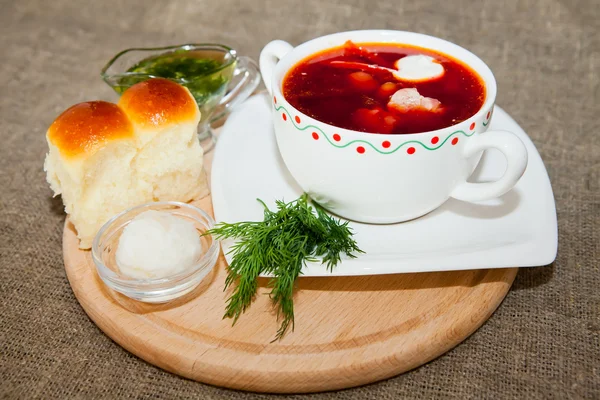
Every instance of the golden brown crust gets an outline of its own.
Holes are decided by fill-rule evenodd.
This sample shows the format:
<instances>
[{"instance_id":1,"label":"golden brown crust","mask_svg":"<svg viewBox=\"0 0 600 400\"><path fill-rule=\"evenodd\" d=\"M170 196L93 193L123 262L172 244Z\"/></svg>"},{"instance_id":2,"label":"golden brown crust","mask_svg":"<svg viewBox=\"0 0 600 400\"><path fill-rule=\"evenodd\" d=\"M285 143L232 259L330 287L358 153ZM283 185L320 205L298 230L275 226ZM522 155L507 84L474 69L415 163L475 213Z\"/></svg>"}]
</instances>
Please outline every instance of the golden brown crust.
<instances>
[{"instance_id":1,"label":"golden brown crust","mask_svg":"<svg viewBox=\"0 0 600 400\"><path fill-rule=\"evenodd\" d=\"M126 114L115 104L103 101L91 101L77 104L64 111L52 124L47 133L48 141L56 146L64 157L74 157L84 154L91 154L102 147L109 141L134 137L132 124Z\"/></svg>"},{"instance_id":2,"label":"golden brown crust","mask_svg":"<svg viewBox=\"0 0 600 400\"><path fill-rule=\"evenodd\" d=\"M144 127L150 127L186 121L196 118L199 112L198 107L196 102L188 90L184 87L170 80L161 78L154 78L136 84L132 86L124 92L120 99L118 104L127 114L132 121Z\"/></svg>"}]
</instances>

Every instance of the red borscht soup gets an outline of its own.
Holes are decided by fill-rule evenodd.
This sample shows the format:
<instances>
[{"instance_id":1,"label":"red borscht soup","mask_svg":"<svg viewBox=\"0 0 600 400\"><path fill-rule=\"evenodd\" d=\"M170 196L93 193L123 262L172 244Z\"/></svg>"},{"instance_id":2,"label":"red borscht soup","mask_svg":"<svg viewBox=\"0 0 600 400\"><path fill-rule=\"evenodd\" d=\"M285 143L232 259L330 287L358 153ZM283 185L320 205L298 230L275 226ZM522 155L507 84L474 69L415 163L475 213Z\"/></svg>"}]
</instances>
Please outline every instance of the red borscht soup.
<instances>
[{"instance_id":1,"label":"red borscht soup","mask_svg":"<svg viewBox=\"0 0 600 400\"><path fill-rule=\"evenodd\" d=\"M399 44L366 43L360 45L348 42L343 46L330 49L314 54L295 65L283 79L283 95L290 104L303 113L322 122L342 128L372 133L393 134L406 134L430 131L452 126L474 115L482 106L485 99L485 88L482 80L472 69L450 56L423 48Z\"/></svg>"}]
</instances>

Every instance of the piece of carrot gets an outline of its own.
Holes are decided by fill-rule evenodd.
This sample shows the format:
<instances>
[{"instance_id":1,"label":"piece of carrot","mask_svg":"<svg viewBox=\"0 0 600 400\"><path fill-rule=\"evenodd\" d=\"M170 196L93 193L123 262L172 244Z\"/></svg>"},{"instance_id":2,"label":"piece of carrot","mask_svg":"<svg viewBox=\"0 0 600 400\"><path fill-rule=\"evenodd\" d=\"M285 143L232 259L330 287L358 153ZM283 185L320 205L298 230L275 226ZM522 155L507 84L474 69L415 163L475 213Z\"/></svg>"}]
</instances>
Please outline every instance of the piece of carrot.
<instances>
[{"instance_id":1,"label":"piece of carrot","mask_svg":"<svg viewBox=\"0 0 600 400\"><path fill-rule=\"evenodd\" d=\"M348 77L352 85L356 88L362 91L368 92L372 92L378 88L378 84L376 80L372 76L372 75L366 72L360 71L349 73Z\"/></svg>"},{"instance_id":2,"label":"piece of carrot","mask_svg":"<svg viewBox=\"0 0 600 400\"><path fill-rule=\"evenodd\" d=\"M399 120L399 118L384 110L379 107L373 108L375 109L360 108L355 111L352 115L353 122L366 132L387 134L392 133Z\"/></svg>"},{"instance_id":3,"label":"piece of carrot","mask_svg":"<svg viewBox=\"0 0 600 400\"><path fill-rule=\"evenodd\" d=\"M388 101L390 96L391 96L398 90L398 86L396 83L392 82L386 82L380 86L377 91L377 96Z\"/></svg>"},{"instance_id":4,"label":"piece of carrot","mask_svg":"<svg viewBox=\"0 0 600 400\"><path fill-rule=\"evenodd\" d=\"M352 116L353 122L359 126L364 130L368 132L378 132L381 125L381 119L379 115L382 112L378 110L371 110L364 108L360 108L355 111Z\"/></svg>"}]
</instances>

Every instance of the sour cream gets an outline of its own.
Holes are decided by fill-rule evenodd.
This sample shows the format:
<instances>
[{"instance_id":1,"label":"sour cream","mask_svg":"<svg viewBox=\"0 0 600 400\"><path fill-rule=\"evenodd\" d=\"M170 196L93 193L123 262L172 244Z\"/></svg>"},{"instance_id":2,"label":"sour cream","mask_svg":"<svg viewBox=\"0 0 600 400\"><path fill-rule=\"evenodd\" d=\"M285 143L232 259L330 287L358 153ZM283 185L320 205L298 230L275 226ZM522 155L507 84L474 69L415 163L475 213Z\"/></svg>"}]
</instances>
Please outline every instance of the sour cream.
<instances>
[{"instance_id":1,"label":"sour cream","mask_svg":"<svg viewBox=\"0 0 600 400\"><path fill-rule=\"evenodd\" d=\"M150 210L139 214L125 227L120 237L115 257L117 266L122 274L132 278L143 279L164 278L184 271L194 265L201 255L202 247L199 234L192 222L176 216L167 212Z\"/></svg>"}]
</instances>

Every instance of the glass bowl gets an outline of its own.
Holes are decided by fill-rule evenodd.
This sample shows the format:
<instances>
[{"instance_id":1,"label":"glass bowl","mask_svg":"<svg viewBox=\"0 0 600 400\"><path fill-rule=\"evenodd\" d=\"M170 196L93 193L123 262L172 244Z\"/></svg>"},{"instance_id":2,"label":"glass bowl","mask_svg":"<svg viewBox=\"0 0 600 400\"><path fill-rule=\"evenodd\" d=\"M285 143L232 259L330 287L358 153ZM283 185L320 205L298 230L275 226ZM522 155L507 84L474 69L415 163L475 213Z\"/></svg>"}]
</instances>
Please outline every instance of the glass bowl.
<instances>
[{"instance_id":1,"label":"glass bowl","mask_svg":"<svg viewBox=\"0 0 600 400\"><path fill-rule=\"evenodd\" d=\"M132 48L124 50L115 55L104 67L101 72L102 79L120 95L127 89L136 83L157 77L163 77L174 81L188 88L196 100L201 112L201 119L198 126L198 133L200 142L206 154L213 148L216 138L209 124L225 116L230 110L247 99L253 92L260 82L260 74L258 66L255 61L248 57L239 55L235 50L225 45L207 43L209 44L187 44L163 47L149 48ZM131 70L164 56L179 58L188 58L209 59L215 61L218 66L194 76L184 76L178 71L173 71L166 75L155 75L145 72Z\"/></svg>"},{"instance_id":2,"label":"glass bowl","mask_svg":"<svg viewBox=\"0 0 600 400\"><path fill-rule=\"evenodd\" d=\"M207 213L200 209L188 204L177 202L153 202L128 209L113 217L102 226L95 237L92 246L92 257L100 277L108 287L130 298L147 303L164 303L182 296L190 292L205 278L215 265L219 254L220 244L210 235L201 236L214 226L215 222ZM162 278L142 279L132 278L121 273L115 259L120 237L125 227L139 214L149 210L166 212L191 222L196 226L203 250L192 266L181 272Z\"/></svg>"}]
</instances>

